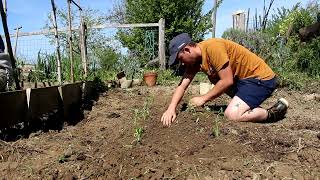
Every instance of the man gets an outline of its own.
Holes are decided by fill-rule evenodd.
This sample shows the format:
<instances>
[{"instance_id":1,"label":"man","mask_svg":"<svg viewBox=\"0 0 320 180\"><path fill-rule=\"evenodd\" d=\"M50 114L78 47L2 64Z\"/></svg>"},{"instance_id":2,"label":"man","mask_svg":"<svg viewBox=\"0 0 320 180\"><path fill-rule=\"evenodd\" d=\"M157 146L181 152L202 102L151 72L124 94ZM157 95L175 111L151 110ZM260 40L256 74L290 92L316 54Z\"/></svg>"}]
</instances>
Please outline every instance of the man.
<instances>
[{"instance_id":1,"label":"man","mask_svg":"<svg viewBox=\"0 0 320 180\"><path fill-rule=\"evenodd\" d=\"M170 55L169 65L171 65L177 60L184 64L186 68L185 72L181 81L174 93L169 107L163 115L161 119L164 125L169 126L176 118L176 108L183 96L185 91L193 79L197 72L202 71L207 74L210 81L216 85L206 94L191 98L190 103L194 106L202 106L209 101L213 100L226 92L233 98L225 111L225 117L230 120L239 122L243 121L257 122L276 121L283 118L288 108L288 102L282 98L271 108L267 110L258 106L270 96L276 87L276 78L275 74L267 64L259 57L244 47L238 44L228 40L214 38L197 43L192 42L188 34L184 33L175 37L171 40L169 45Z\"/></svg>"}]
</instances>

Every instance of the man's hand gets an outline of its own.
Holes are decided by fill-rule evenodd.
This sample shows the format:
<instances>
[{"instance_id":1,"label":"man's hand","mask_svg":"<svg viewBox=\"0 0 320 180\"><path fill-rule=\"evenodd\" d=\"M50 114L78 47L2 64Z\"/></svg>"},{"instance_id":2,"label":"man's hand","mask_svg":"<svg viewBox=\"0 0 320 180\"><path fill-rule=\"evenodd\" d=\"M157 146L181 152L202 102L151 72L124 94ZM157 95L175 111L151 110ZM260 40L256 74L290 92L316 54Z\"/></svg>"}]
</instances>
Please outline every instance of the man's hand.
<instances>
[{"instance_id":1,"label":"man's hand","mask_svg":"<svg viewBox=\"0 0 320 180\"><path fill-rule=\"evenodd\" d=\"M162 121L163 125L168 126L170 126L172 122L174 122L176 119L176 114L175 110L172 110L168 109L163 115L161 119L161 123Z\"/></svg>"},{"instance_id":2,"label":"man's hand","mask_svg":"<svg viewBox=\"0 0 320 180\"><path fill-rule=\"evenodd\" d=\"M194 97L189 101L189 105L190 104L196 107L202 106L206 103L206 99L202 96L198 96L200 97Z\"/></svg>"}]
</instances>

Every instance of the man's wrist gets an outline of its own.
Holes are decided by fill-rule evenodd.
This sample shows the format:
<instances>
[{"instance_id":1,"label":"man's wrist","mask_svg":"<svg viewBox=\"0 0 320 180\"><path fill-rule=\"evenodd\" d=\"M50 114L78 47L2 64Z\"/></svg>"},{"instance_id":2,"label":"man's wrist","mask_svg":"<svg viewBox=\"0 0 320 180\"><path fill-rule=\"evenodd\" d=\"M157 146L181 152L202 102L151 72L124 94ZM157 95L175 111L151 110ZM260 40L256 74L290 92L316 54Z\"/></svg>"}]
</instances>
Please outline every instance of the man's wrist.
<instances>
[{"instance_id":1,"label":"man's wrist","mask_svg":"<svg viewBox=\"0 0 320 180\"><path fill-rule=\"evenodd\" d=\"M205 103L211 100L210 96L207 94L202 96L201 97Z\"/></svg>"},{"instance_id":2,"label":"man's wrist","mask_svg":"<svg viewBox=\"0 0 320 180\"><path fill-rule=\"evenodd\" d=\"M168 109L166 110L175 111L176 110L176 106L172 105L169 105Z\"/></svg>"}]
</instances>

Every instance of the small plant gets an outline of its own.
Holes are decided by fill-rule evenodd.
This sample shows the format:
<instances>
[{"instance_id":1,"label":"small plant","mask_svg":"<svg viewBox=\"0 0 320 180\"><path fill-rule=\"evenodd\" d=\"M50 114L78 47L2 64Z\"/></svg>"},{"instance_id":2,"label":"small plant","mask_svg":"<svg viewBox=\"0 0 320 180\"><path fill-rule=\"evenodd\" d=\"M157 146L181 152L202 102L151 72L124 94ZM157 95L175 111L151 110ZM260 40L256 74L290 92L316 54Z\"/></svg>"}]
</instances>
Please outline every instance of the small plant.
<instances>
[{"instance_id":1,"label":"small plant","mask_svg":"<svg viewBox=\"0 0 320 180\"><path fill-rule=\"evenodd\" d=\"M212 128L212 134L214 137L218 137L220 135L219 120L216 118L214 122L215 122L213 127Z\"/></svg>"},{"instance_id":2,"label":"small plant","mask_svg":"<svg viewBox=\"0 0 320 180\"><path fill-rule=\"evenodd\" d=\"M220 135L220 128L219 126L220 120L219 120L222 115L223 117L223 108L220 108L220 109L217 114L216 118L214 120L214 124L212 128L212 135L215 137L219 137Z\"/></svg>"},{"instance_id":3,"label":"small plant","mask_svg":"<svg viewBox=\"0 0 320 180\"><path fill-rule=\"evenodd\" d=\"M195 110L196 107L189 101L186 111L189 112L190 112L194 115L196 112L196 108Z\"/></svg>"},{"instance_id":4,"label":"small plant","mask_svg":"<svg viewBox=\"0 0 320 180\"><path fill-rule=\"evenodd\" d=\"M134 138L135 137L136 138L136 142L141 142L142 134L144 133L144 129L141 127L137 128L135 128Z\"/></svg>"},{"instance_id":5,"label":"small plant","mask_svg":"<svg viewBox=\"0 0 320 180\"><path fill-rule=\"evenodd\" d=\"M135 109L133 110L134 114L133 121L134 119L134 128L135 126L134 133L134 137L136 138L136 142L140 142L141 140L142 135L144 131L144 129L140 126L142 122L144 122L149 119L150 113L150 105L153 101L154 98L151 96L146 98L141 109Z\"/></svg>"}]
</instances>

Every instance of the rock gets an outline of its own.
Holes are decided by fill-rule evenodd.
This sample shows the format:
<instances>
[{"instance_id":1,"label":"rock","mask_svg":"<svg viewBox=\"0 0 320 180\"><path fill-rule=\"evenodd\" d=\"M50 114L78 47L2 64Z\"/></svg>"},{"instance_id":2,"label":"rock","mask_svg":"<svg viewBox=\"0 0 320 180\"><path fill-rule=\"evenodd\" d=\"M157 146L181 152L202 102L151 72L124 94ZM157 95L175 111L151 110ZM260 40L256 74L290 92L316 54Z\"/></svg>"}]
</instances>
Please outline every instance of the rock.
<instances>
[{"instance_id":1,"label":"rock","mask_svg":"<svg viewBox=\"0 0 320 180\"><path fill-rule=\"evenodd\" d=\"M203 95L209 92L214 86L213 84L209 83L200 83L200 95Z\"/></svg>"},{"instance_id":2,"label":"rock","mask_svg":"<svg viewBox=\"0 0 320 180\"><path fill-rule=\"evenodd\" d=\"M297 162L299 161L299 159L297 153L290 153L287 155L287 159L290 160Z\"/></svg>"},{"instance_id":3,"label":"rock","mask_svg":"<svg viewBox=\"0 0 320 180\"><path fill-rule=\"evenodd\" d=\"M125 80L127 79L123 80L124 81L120 82L121 84L121 88L123 89L130 88L132 84L133 80Z\"/></svg>"},{"instance_id":4,"label":"rock","mask_svg":"<svg viewBox=\"0 0 320 180\"><path fill-rule=\"evenodd\" d=\"M112 112L112 113L107 116L107 118L119 118L120 116L120 114Z\"/></svg>"},{"instance_id":5,"label":"rock","mask_svg":"<svg viewBox=\"0 0 320 180\"><path fill-rule=\"evenodd\" d=\"M288 178L292 178L292 173L295 172L295 169L292 167L288 165L284 164L279 164L273 168L276 168L274 169L274 173L275 177L284 178L284 177Z\"/></svg>"},{"instance_id":6,"label":"rock","mask_svg":"<svg viewBox=\"0 0 320 180\"><path fill-rule=\"evenodd\" d=\"M133 79L132 84L132 86L140 86L141 85L143 81L140 79Z\"/></svg>"},{"instance_id":7,"label":"rock","mask_svg":"<svg viewBox=\"0 0 320 180\"><path fill-rule=\"evenodd\" d=\"M242 163L238 161L240 160L230 160L232 161L224 162L221 166L221 170L232 171L240 171L243 165L241 164Z\"/></svg>"},{"instance_id":8,"label":"rock","mask_svg":"<svg viewBox=\"0 0 320 180\"><path fill-rule=\"evenodd\" d=\"M320 141L320 133L318 133L317 136Z\"/></svg>"},{"instance_id":9,"label":"rock","mask_svg":"<svg viewBox=\"0 0 320 180\"><path fill-rule=\"evenodd\" d=\"M313 94L305 95L304 94L304 99L305 101L309 101L313 100L320 101L320 94L314 93Z\"/></svg>"},{"instance_id":10,"label":"rock","mask_svg":"<svg viewBox=\"0 0 320 180\"><path fill-rule=\"evenodd\" d=\"M163 179L164 175L164 171L163 170L160 170L156 171L156 173L152 176L151 180L154 180Z\"/></svg>"},{"instance_id":11,"label":"rock","mask_svg":"<svg viewBox=\"0 0 320 180\"><path fill-rule=\"evenodd\" d=\"M77 155L76 160L83 161L85 160L87 156L82 152Z\"/></svg>"}]
</instances>

